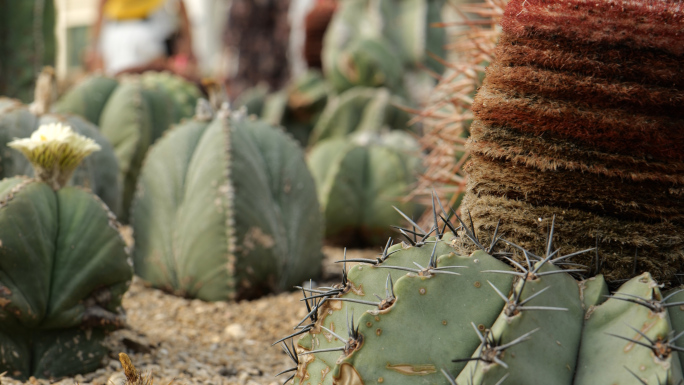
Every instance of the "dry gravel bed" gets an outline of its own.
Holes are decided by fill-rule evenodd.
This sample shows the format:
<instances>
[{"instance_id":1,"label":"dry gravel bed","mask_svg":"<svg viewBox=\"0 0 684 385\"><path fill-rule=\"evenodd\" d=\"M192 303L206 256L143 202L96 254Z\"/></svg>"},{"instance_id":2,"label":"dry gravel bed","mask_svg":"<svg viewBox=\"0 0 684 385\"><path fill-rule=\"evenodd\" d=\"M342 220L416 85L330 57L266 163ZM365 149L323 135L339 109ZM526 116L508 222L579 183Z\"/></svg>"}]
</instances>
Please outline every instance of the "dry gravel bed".
<instances>
[{"instance_id":1,"label":"dry gravel bed","mask_svg":"<svg viewBox=\"0 0 684 385\"><path fill-rule=\"evenodd\" d=\"M121 385L125 381L118 358L118 352L126 352L140 371L152 373L155 385L180 384L201 384L280 385L285 378L274 378L275 373L293 366L291 362L278 346L271 347L272 342L292 332L292 328L307 312L300 300L302 296L301 292L277 294L251 301L210 303L176 297L144 286L140 279L135 279L130 289L124 297L123 304L127 314L128 327L111 334L106 343L110 351L102 367L95 372L54 381L32 379L25 384L40 385L53 383L66 384ZM341 279L341 266L332 262L342 258L342 248L325 247L324 275L318 284L338 283ZM349 250L348 258L375 258L377 250ZM14 385L22 383L5 377L0 377L1 385Z\"/></svg>"}]
</instances>

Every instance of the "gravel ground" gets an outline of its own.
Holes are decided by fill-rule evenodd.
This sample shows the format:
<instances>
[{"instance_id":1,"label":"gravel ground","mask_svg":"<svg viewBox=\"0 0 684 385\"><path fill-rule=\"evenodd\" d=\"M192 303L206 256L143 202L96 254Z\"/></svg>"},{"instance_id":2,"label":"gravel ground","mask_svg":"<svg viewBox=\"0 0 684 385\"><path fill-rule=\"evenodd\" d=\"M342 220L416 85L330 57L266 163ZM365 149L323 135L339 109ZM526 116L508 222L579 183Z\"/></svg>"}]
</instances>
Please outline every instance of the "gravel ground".
<instances>
[{"instance_id":1,"label":"gravel ground","mask_svg":"<svg viewBox=\"0 0 684 385\"><path fill-rule=\"evenodd\" d=\"M102 367L95 372L59 380L58 384L122 385L125 379L118 358L120 352L127 353L138 370L151 374L156 385L177 384L201 384L280 385L285 378L275 379L275 374L292 366L291 362L278 346L271 347L272 342L292 332L292 327L308 313L300 301L301 293L285 293L265 297L257 300L234 303L223 302L211 303L180 298L144 286L141 280L135 279L130 289L123 298L123 305L127 313L128 327L109 336L106 344L110 351ZM342 258L342 248L325 247L324 276L318 285L341 282L341 266L332 262ZM348 250L347 258L376 258L377 250ZM0 385L13 385L22 383L0 375ZM31 378L26 384L42 385L56 382Z\"/></svg>"}]
</instances>

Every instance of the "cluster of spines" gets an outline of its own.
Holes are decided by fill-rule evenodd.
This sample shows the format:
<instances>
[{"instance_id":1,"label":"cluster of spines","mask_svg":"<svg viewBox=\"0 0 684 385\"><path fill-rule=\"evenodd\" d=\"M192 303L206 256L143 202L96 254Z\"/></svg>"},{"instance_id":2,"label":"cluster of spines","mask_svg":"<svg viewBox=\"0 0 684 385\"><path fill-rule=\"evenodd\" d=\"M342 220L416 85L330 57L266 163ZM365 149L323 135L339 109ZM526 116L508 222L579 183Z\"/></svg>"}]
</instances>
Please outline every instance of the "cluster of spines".
<instances>
[{"instance_id":1,"label":"cluster of spines","mask_svg":"<svg viewBox=\"0 0 684 385\"><path fill-rule=\"evenodd\" d=\"M319 322L319 310L326 301L347 301L361 303L380 310L386 309L396 301L392 277L388 276L385 286L385 298L377 296L378 302L356 300L336 297L348 290L346 262L355 262L383 268L403 270L422 277L442 273L460 275L453 271L444 270L461 266L437 267L435 250L438 242L442 241L448 228L456 238L474 243L481 250L492 254L494 247L499 241L507 243L520 251L524 258L524 262L516 262L509 253L499 254L497 258L515 267L518 271L482 270L488 273L513 275L518 278L510 297L488 280L489 285L505 303L502 313L509 317L523 311L567 311L566 307L532 306L527 303L548 290L549 286L523 299L521 295L527 281L548 275L565 273L580 274L588 270L585 266L570 262L569 259L580 254L592 252L594 248L559 256L559 250L553 250L553 221L550 229L544 257L539 256L495 235L490 245L484 246L477 237L474 228L468 226L453 212L447 215L440 202L433 198L433 212L434 224L428 232L403 213L411 228L397 228L411 247L422 247L432 243L432 250L428 264L424 267L416 263L417 269L384 265L391 255L399 250L390 251L393 241L389 240L377 259L346 259L346 252L343 260L335 261L343 264L342 284L329 287L298 287L302 292L308 313L297 325L294 333L275 342L282 344L284 350L296 365L278 374L294 372L284 383L288 382L297 375L301 356L332 351L339 351L348 357L362 342L363 337L359 332L359 325L355 325L353 313L346 316L348 334L346 338L321 325L322 329L344 344L339 347L297 352L293 338L311 331ZM490 329L479 329L473 324L481 344L473 357L454 358L453 362L477 361L487 365L497 364L508 369L505 362L500 358L506 349L529 340L538 329L533 329L504 344L492 334ZM610 334L617 338L624 339L651 350L656 357L666 357L673 351L684 351L674 343L684 334L671 334L664 340L650 338L630 325L626 325L646 340ZM663 312L667 307L681 306L684 302L666 302L681 290L671 293L660 300L619 293L605 297L629 302L645 307L655 313ZM447 381L453 385L457 381L443 368ZM642 383L647 383L626 366L624 367ZM566 269L541 269L548 264ZM453 215L460 224L457 228L450 222ZM509 375L505 374L498 380L497 385L503 383ZM596 258L596 274L600 268L601 262ZM441 218L444 222L440 226L437 218ZM435 233L435 240L427 239ZM443 215L437 214L438 205ZM285 341L291 339L289 347ZM474 381L471 372L470 383ZM664 383L671 383L667 377Z\"/></svg>"}]
</instances>

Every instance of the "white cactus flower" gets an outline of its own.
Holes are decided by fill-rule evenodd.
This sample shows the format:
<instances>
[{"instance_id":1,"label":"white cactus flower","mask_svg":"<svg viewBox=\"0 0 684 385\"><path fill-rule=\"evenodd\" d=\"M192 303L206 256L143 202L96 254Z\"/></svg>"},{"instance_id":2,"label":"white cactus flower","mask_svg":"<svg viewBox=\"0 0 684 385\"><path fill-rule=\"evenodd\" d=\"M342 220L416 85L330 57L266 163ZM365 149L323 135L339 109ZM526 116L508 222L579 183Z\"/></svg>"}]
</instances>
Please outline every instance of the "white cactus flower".
<instances>
[{"instance_id":1,"label":"white cactus flower","mask_svg":"<svg viewBox=\"0 0 684 385\"><path fill-rule=\"evenodd\" d=\"M84 158L92 153L101 149L95 141L78 134L73 131L70 126L58 122L41 125L29 138L11 140L7 145L22 152L32 164L38 178L49 184L55 189L59 189L67 183L73 172Z\"/></svg>"}]
</instances>

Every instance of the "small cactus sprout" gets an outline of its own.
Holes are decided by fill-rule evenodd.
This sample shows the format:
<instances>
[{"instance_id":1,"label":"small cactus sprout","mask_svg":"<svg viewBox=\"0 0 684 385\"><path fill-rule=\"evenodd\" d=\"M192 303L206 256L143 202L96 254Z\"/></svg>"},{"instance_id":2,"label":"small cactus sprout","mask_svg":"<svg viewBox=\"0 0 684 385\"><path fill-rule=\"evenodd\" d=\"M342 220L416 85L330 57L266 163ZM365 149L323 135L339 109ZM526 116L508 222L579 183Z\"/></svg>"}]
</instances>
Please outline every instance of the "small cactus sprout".
<instances>
[{"instance_id":1,"label":"small cactus sprout","mask_svg":"<svg viewBox=\"0 0 684 385\"><path fill-rule=\"evenodd\" d=\"M82 160L92 153L102 148L93 140L77 134L69 126L58 123L43 124L28 138L11 140L7 145L22 152L31 163L35 171L37 178L46 183L55 190L64 187Z\"/></svg>"}]
</instances>

